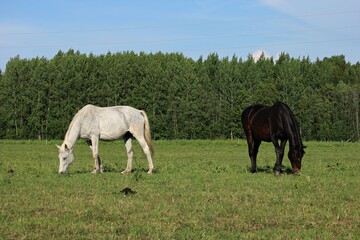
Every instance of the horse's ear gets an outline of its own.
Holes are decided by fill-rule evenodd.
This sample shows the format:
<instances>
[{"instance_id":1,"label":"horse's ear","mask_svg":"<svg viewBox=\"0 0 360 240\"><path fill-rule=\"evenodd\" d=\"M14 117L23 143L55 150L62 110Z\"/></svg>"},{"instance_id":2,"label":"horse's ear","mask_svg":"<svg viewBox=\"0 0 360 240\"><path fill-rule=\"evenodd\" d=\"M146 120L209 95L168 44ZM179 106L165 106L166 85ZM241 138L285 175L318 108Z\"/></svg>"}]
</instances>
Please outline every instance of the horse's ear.
<instances>
[{"instance_id":1,"label":"horse's ear","mask_svg":"<svg viewBox=\"0 0 360 240\"><path fill-rule=\"evenodd\" d=\"M59 146L59 145L55 144L58 149L62 148Z\"/></svg>"}]
</instances>

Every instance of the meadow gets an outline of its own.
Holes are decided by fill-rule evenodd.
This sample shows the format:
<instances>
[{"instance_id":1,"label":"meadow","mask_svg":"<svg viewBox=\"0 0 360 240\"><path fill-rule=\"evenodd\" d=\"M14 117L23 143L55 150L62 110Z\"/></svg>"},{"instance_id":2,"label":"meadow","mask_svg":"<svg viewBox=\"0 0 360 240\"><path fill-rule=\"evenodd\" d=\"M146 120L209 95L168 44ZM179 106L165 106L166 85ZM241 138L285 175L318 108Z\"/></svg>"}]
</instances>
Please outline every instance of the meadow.
<instances>
[{"instance_id":1,"label":"meadow","mask_svg":"<svg viewBox=\"0 0 360 240\"><path fill-rule=\"evenodd\" d=\"M272 170L275 159L275 152L272 144L266 143L261 144L258 160L259 172L254 174L249 173L250 162L245 141L241 140L226 141L190 140L154 141L155 152L154 159L155 173L151 175L146 174L147 162L139 146L135 143L134 168L133 173L124 175L119 173L127 166L125 148L122 141L100 143L100 152L105 172L97 175L92 174L93 162L89 148L83 141L79 140L74 150L75 160L66 175L58 174L58 153L55 144L61 144L61 141L20 141L0 140L0 239L360 239L360 143L326 142L304 142L307 147L300 176L285 173L279 177L275 177ZM126 186L137 193L125 195L122 191ZM283 164L286 171L291 166L286 154Z\"/></svg>"}]
</instances>

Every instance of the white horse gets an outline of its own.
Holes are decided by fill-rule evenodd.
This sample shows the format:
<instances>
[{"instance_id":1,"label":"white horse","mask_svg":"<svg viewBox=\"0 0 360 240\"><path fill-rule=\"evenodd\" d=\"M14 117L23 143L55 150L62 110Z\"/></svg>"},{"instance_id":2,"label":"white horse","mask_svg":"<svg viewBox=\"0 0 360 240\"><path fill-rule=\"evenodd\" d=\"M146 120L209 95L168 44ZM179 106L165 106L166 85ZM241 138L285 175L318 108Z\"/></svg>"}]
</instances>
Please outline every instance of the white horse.
<instances>
[{"instance_id":1,"label":"white horse","mask_svg":"<svg viewBox=\"0 0 360 240\"><path fill-rule=\"evenodd\" d=\"M103 171L102 164L99 156L98 149L99 140L115 140L120 138L124 139L128 157L126 169L121 173L126 173L131 172L132 166L133 151L132 144L132 137L135 137L141 146L148 160L148 173L151 174L154 168L152 158L152 154L153 150L151 140L150 129L148 119L145 111L139 110L132 107L126 106L100 107L92 105L87 105L75 114L69 126L63 143L61 146L56 145L59 149L59 159L60 163L59 168L59 173L66 173L69 166L74 161L73 150L78 137L86 140L91 149L95 163L95 167L93 173L102 173Z\"/></svg>"}]
</instances>

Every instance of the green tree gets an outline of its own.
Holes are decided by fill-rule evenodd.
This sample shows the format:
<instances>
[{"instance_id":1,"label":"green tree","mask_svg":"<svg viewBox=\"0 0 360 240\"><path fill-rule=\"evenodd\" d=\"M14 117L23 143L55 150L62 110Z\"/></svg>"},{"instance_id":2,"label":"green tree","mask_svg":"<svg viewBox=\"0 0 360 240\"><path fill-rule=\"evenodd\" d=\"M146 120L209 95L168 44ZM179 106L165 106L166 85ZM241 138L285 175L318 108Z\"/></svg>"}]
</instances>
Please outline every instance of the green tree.
<instances>
[{"instance_id":1,"label":"green tree","mask_svg":"<svg viewBox=\"0 0 360 240\"><path fill-rule=\"evenodd\" d=\"M44 58L36 58L32 60L33 64L33 72L30 78L29 84L27 88L29 97L32 99L32 103L30 105L28 120L29 134L28 138L34 138L43 139L47 138L48 122L48 108L49 92L51 85L51 78L49 78L48 64L48 60Z\"/></svg>"},{"instance_id":2,"label":"green tree","mask_svg":"<svg viewBox=\"0 0 360 240\"><path fill-rule=\"evenodd\" d=\"M244 61L233 56L221 58L216 53L194 60L179 53L139 53L129 52L107 53L103 55L85 54L70 49L66 52L59 51L52 59L41 58L25 59L16 56L7 63L6 71L0 74L0 138L20 138L58 139L63 137L70 122L75 113L86 104L93 104L101 106L120 105L129 105L147 111L155 139L197 138L208 139L244 137L241 125L240 116L243 109L253 103L271 104L278 100L283 101L289 105L296 115L304 138L308 140L360 140L359 126L360 64L349 64L343 55L311 61L309 57L293 58L283 52L276 61L263 57L255 62L251 55Z\"/></svg>"}]
</instances>

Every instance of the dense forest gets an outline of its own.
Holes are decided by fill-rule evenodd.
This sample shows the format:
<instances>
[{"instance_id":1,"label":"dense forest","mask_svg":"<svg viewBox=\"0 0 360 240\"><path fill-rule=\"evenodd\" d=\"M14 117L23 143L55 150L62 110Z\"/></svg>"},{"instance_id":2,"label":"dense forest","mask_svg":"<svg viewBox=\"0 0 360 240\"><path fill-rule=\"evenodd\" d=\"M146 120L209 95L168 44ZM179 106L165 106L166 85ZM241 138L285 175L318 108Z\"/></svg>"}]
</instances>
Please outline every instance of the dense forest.
<instances>
[{"instance_id":1,"label":"dense forest","mask_svg":"<svg viewBox=\"0 0 360 240\"><path fill-rule=\"evenodd\" d=\"M51 59L43 58L24 59L17 56L8 61L5 72L0 74L0 139L62 139L74 114L85 105L90 103L98 106L126 105L145 110L148 115L154 139L228 139L244 137L240 118L242 110L248 105L256 103L271 104L277 101L283 101L293 110L301 129L301 134L305 140L321 140L360 141L359 125L360 63L352 64L346 61L344 56L337 56L311 61L308 57L294 58L284 53L276 60L263 57L256 61L250 56L245 60L235 56L221 58L215 53L195 60L180 53L138 53L130 52L108 53L103 55L83 54L71 49L66 52L60 51Z\"/></svg>"}]
</instances>

